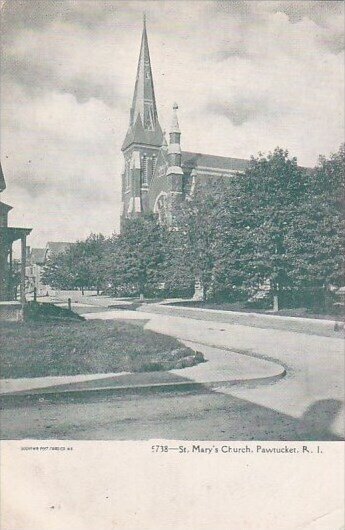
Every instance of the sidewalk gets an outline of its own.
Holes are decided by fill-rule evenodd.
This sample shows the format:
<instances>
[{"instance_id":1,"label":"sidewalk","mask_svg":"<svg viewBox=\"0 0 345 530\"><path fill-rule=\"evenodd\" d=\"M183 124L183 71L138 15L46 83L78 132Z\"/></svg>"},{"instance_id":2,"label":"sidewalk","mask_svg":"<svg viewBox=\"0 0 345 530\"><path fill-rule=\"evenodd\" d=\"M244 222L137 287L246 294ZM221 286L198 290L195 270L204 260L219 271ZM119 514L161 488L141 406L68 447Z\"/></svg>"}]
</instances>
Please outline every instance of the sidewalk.
<instances>
[{"instance_id":1,"label":"sidewalk","mask_svg":"<svg viewBox=\"0 0 345 530\"><path fill-rule=\"evenodd\" d=\"M5 394L15 392L31 390L70 384L85 382L83 381L96 380L112 377L118 377L127 374L127 372L121 372L119 373L95 374L84 374L76 375L56 376L36 377L28 378L6 379L0 379L0 394Z\"/></svg>"},{"instance_id":2,"label":"sidewalk","mask_svg":"<svg viewBox=\"0 0 345 530\"><path fill-rule=\"evenodd\" d=\"M169 301L151 304L144 304L137 309L137 312L156 314L168 316L184 317L196 320L201 320L219 322L230 324L239 324L245 326L261 328L278 329L301 333L314 334L326 336L342 337L344 334L343 330L335 331L335 320L329 320L287 316L250 312L231 311L215 309L168 305ZM338 327L343 323L337 321Z\"/></svg>"},{"instance_id":3,"label":"sidewalk","mask_svg":"<svg viewBox=\"0 0 345 530\"><path fill-rule=\"evenodd\" d=\"M285 376L285 369L280 364L217 348L185 341L186 345L204 354L206 362L192 367L168 371L157 372L106 374L89 374L74 376L67 376L1 380L0 385L0 395L25 395L61 393L70 393L90 391L104 391L109 390L120 393L127 391L167 390L190 389L201 385L214 386L230 386L250 382L254 383L270 382Z\"/></svg>"}]
</instances>

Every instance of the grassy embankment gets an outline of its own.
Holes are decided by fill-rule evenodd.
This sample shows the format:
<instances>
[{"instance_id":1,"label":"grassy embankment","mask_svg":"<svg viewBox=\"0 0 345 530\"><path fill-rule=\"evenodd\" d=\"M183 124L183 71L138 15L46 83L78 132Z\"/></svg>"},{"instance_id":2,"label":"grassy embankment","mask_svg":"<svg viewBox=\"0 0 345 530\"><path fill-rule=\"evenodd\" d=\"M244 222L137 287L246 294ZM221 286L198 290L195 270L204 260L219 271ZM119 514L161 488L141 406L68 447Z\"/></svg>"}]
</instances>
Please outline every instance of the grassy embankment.
<instances>
[{"instance_id":1,"label":"grassy embankment","mask_svg":"<svg viewBox=\"0 0 345 530\"><path fill-rule=\"evenodd\" d=\"M53 321L0 322L1 359L1 378L35 377L128 371L132 372L141 371L165 370L186 365L183 360L195 352L182 346L176 339L149 331L143 330L144 322L140 321L135 324L118 321L87 321L66 319ZM202 360L196 358L196 363Z\"/></svg>"}]
</instances>

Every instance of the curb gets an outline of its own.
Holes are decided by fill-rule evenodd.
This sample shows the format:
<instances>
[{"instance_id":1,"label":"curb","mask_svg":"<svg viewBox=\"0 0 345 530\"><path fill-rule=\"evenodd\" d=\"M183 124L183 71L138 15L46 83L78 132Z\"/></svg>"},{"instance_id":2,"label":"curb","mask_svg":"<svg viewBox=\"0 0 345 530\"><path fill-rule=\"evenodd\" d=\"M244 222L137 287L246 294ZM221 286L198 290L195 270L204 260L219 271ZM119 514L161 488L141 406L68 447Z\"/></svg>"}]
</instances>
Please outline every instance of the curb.
<instances>
[{"instance_id":1,"label":"curb","mask_svg":"<svg viewBox=\"0 0 345 530\"><path fill-rule=\"evenodd\" d=\"M250 325L250 320L254 323L261 319L268 323L282 323L295 325L296 329L290 331L298 331L298 325L309 325L310 330L321 329L334 330L337 325L342 326L342 321L310 318L251 312L245 312L205 308L172 305L166 302L161 302L156 304L143 304L136 312L149 313L157 315L178 317L183 318L194 318L198 320L205 320L202 318L198 318L198 315L208 315L211 321L218 321L213 317L218 316L225 318L218 322L241 325ZM243 319L243 321L234 322L230 320L233 318ZM186 314L176 314L179 310Z\"/></svg>"},{"instance_id":2,"label":"curb","mask_svg":"<svg viewBox=\"0 0 345 530\"><path fill-rule=\"evenodd\" d=\"M295 322L312 323L317 323L325 325L333 325L338 322L341 323L341 321L325 319L319 319L311 317L300 317L284 315L264 313L252 312L237 311L229 310L224 310L208 308L192 307L180 305L181 306L174 305L168 302L163 302L154 305L159 305L165 307L186 309L192 311L205 312L218 313L223 315L250 316L254 317L258 317L266 319L279 319L287 321Z\"/></svg>"}]
</instances>

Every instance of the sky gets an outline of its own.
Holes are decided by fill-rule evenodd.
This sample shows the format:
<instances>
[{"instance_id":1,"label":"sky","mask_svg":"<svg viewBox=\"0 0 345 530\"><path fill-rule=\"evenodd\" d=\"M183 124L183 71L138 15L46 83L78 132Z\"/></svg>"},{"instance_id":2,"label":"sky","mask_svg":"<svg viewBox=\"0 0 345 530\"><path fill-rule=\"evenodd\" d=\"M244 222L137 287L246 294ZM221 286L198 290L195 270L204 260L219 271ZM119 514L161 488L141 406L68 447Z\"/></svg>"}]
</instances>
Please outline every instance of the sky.
<instances>
[{"instance_id":1,"label":"sky","mask_svg":"<svg viewBox=\"0 0 345 530\"><path fill-rule=\"evenodd\" d=\"M315 166L319 155L337 151L344 137L344 3L336 1L186 1L44 0L0 0L2 5L1 159L7 183L1 199L15 207L10 214L10 225L33 227L28 243L33 247L44 246L47 241L73 241L87 237L91 232L109 234L118 230L121 207L121 175L123 164L121 145L127 129L141 38L143 10L146 12L148 35L159 118L162 128L168 130L173 102L178 101L182 149L192 151L243 158L271 151L277 146L287 148L302 166Z\"/></svg>"}]
</instances>

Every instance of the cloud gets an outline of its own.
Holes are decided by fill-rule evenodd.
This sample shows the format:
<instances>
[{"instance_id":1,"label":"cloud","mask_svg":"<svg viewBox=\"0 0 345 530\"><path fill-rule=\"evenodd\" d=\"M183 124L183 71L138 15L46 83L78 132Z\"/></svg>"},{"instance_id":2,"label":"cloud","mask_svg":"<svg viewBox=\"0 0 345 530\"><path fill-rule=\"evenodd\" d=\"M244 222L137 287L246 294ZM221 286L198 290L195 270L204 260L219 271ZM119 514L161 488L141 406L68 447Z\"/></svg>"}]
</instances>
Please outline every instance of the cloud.
<instances>
[{"instance_id":1,"label":"cloud","mask_svg":"<svg viewBox=\"0 0 345 530\"><path fill-rule=\"evenodd\" d=\"M5 3L2 73L1 149L4 169L7 180L6 201L13 205L12 224L32 226L31 244L42 245L47 240L71 240L85 236L88 230L109 233L118 228L121 205L121 174L123 163L121 144L127 129L140 43L143 5L140 1L123 2L114 0L17 0ZM226 1L158 2L145 1L148 22L148 33L159 116L162 127L168 130L173 102L178 100L183 149L245 158L260 151L272 150L277 144L286 147L304 165L314 165L319 154L336 150L343 137L343 2Z\"/></svg>"},{"instance_id":2,"label":"cloud","mask_svg":"<svg viewBox=\"0 0 345 530\"><path fill-rule=\"evenodd\" d=\"M299 2L294 1L270 2L270 7L273 12L286 14L290 23L295 24L307 19L311 21L318 26L318 31L315 37L317 42L326 48L330 52L337 54L344 50L344 5L342 1L338 0L332 1L316 0L308 1L304 0Z\"/></svg>"},{"instance_id":3,"label":"cloud","mask_svg":"<svg viewBox=\"0 0 345 530\"><path fill-rule=\"evenodd\" d=\"M343 16L343 2L340 0L327 0L327 3L323 0L303 0L301 1L279 1L266 3L267 7L273 11L285 13L288 17L290 22L294 23L299 22L306 17L321 26L326 26L334 20L334 16Z\"/></svg>"},{"instance_id":4,"label":"cloud","mask_svg":"<svg viewBox=\"0 0 345 530\"><path fill-rule=\"evenodd\" d=\"M92 81L86 76L67 77L59 76L55 69L51 66L42 64L32 63L23 59L19 59L12 56L5 56L2 62L2 77L4 83L13 83L22 87L31 97L42 97L45 92L56 91L73 95L79 103L84 103L90 100L91 98L98 99L111 107L115 106L121 96L117 92L116 87L108 83Z\"/></svg>"},{"instance_id":5,"label":"cloud","mask_svg":"<svg viewBox=\"0 0 345 530\"><path fill-rule=\"evenodd\" d=\"M331 52L335 54L338 54L344 51L345 47L344 42L344 34L340 33L329 34L327 33L319 37L319 42L327 49Z\"/></svg>"},{"instance_id":6,"label":"cloud","mask_svg":"<svg viewBox=\"0 0 345 530\"><path fill-rule=\"evenodd\" d=\"M224 116L232 122L236 127L242 125L247 122L255 120L264 116L268 116L274 112L268 101L262 98L248 98L238 97L233 100L228 102L210 102L207 109L212 113Z\"/></svg>"},{"instance_id":7,"label":"cloud","mask_svg":"<svg viewBox=\"0 0 345 530\"><path fill-rule=\"evenodd\" d=\"M232 46L225 49L221 49L215 52L214 55L214 59L220 61L225 61L229 59L236 58L251 58L250 54L246 51L244 47L236 46Z\"/></svg>"},{"instance_id":8,"label":"cloud","mask_svg":"<svg viewBox=\"0 0 345 530\"><path fill-rule=\"evenodd\" d=\"M5 4L3 11L3 15L5 34L10 35L19 29L28 28L40 30L48 26L54 21L70 23L92 29L107 21L109 17L124 9L119 2L114 2L111 0L84 0L80 1L70 0L55 0L51 1L43 0L17 0L14 2L10 1Z\"/></svg>"}]
</instances>

